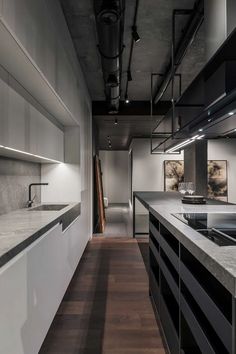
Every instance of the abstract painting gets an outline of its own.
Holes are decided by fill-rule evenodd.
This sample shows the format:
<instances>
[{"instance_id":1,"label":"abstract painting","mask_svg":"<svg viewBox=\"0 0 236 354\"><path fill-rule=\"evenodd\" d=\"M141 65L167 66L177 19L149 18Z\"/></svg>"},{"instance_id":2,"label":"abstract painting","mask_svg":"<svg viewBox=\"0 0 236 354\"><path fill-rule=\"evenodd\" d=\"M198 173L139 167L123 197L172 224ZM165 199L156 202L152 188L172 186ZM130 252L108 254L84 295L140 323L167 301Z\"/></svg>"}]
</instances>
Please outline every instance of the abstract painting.
<instances>
[{"instance_id":1,"label":"abstract painting","mask_svg":"<svg viewBox=\"0 0 236 354\"><path fill-rule=\"evenodd\" d=\"M227 202L228 200L228 196L227 175L227 161L225 160L209 160L208 163L208 197L210 198L219 200Z\"/></svg>"},{"instance_id":2,"label":"abstract painting","mask_svg":"<svg viewBox=\"0 0 236 354\"><path fill-rule=\"evenodd\" d=\"M167 191L178 191L178 187L179 183L184 181L184 161L182 160L168 160L164 161L164 190Z\"/></svg>"}]
</instances>

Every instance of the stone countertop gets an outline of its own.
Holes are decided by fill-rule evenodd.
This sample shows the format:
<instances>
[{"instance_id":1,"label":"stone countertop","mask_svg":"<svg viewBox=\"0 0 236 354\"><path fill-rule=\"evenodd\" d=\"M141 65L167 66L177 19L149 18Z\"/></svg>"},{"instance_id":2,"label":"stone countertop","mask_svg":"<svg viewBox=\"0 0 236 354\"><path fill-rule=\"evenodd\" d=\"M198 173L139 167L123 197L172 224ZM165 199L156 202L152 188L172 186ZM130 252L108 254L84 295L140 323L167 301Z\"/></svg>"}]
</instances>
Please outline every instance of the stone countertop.
<instances>
[{"instance_id":1,"label":"stone countertop","mask_svg":"<svg viewBox=\"0 0 236 354\"><path fill-rule=\"evenodd\" d=\"M135 191L134 193L133 191L134 198L135 197L142 203L145 208L149 209L149 206L162 204L163 205L170 205L173 203L179 203L182 205L181 201L182 197L182 195L178 192L172 192L152 191ZM230 205L230 203L228 203L216 200L211 199L207 199L207 204L220 205Z\"/></svg>"},{"instance_id":2,"label":"stone countertop","mask_svg":"<svg viewBox=\"0 0 236 354\"><path fill-rule=\"evenodd\" d=\"M58 223L62 223L62 230L66 229L73 220L80 215L80 203L57 203L60 204L68 204L68 206L58 211L30 211L30 209L20 209L6 214L0 215L0 267L5 264L45 233Z\"/></svg>"},{"instance_id":3,"label":"stone countertop","mask_svg":"<svg viewBox=\"0 0 236 354\"><path fill-rule=\"evenodd\" d=\"M236 246L225 246L221 247L209 240L199 233L173 216L172 214L179 213L202 213L206 212L213 213L235 213L236 218L236 205L225 204L215 205L190 205L182 204L181 200L169 201L171 202L165 201L163 204L160 200L157 205L153 204L149 204L149 209L152 214L157 217L162 224L169 229L170 232L201 262L229 291L236 298Z\"/></svg>"}]
</instances>

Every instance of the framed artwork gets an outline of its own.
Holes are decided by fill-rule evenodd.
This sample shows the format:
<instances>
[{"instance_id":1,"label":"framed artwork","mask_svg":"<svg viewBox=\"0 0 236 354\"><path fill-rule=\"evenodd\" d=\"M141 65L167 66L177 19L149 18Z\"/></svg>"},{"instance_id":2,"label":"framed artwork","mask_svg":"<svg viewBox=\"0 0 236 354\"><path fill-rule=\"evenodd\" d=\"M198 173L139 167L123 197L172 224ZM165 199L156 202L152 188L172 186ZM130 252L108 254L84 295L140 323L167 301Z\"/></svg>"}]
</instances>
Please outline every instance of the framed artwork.
<instances>
[{"instance_id":1,"label":"framed artwork","mask_svg":"<svg viewBox=\"0 0 236 354\"><path fill-rule=\"evenodd\" d=\"M184 161L182 160L168 160L164 161L164 190L167 191L178 191L178 187L179 183L184 181Z\"/></svg>"},{"instance_id":2,"label":"framed artwork","mask_svg":"<svg viewBox=\"0 0 236 354\"><path fill-rule=\"evenodd\" d=\"M227 202L228 200L228 191L227 168L227 160L208 160L208 198L215 199ZM184 181L184 160L165 160L164 163L164 191L178 191L178 184Z\"/></svg>"},{"instance_id":3,"label":"framed artwork","mask_svg":"<svg viewBox=\"0 0 236 354\"><path fill-rule=\"evenodd\" d=\"M225 160L209 160L208 163L208 197L210 198L219 200L227 202L228 200L228 193L227 172L227 161Z\"/></svg>"}]
</instances>

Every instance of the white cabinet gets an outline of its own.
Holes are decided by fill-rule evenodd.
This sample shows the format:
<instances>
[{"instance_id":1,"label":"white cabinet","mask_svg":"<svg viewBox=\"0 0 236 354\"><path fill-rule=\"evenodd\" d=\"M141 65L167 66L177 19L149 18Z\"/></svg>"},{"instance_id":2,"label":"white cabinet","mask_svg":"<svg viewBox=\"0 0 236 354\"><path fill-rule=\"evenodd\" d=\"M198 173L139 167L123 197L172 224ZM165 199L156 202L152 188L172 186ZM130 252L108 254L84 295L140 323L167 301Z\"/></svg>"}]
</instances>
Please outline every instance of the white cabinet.
<instances>
[{"instance_id":1,"label":"white cabinet","mask_svg":"<svg viewBox=\"0 0 236 354\"><path fill-rule=\"evenodd\" d=\"M0 269L0 353L15 354L37 354L45 337L71 279L80 259L86 244L85 237L81 239L79 229L79 218L63 233L60 223L55 226L21 253Z\"/></svg>"},{"instance_id":2,"label":"white cabinet","mask_svg":"<svg viewBox=\"0 0 236 354\"><path fill-rule=\"evenodd\" d=\"M0 145L1 145L22 151L27 151L26 130L26 117L27 103L22 96L18 94L4 81L0 79L0 123L1 127L0 132Z\"/></svg>"},{"instance_id":3,"label":"white cabinet","mask_svg":"<svg viewBox=\"0 0 236 354\"><path fill-rule=\"evenodd\" d=\"M58 224L44 235L38 240L16 257L0 270L0 295L1 293L0 310L1 315L0 322L0 353L15 354L34 354L38 353L39 349L56 312L64 293L64 289L61 284L61 275L63 271L62 254L63 254L62 245L60 241L61 233L61 225Z\"/></svg>"},{"instance_id":4,"label":"white cabinet","mask_svg":"<svg viewBox=\"0 0 236 354\"><path fill-rule=\"evenodd\" d=\"M0 145L5 145L6 143L6 136L5 132L7 128L6 124L7 122L7 117L8 111L7 113L8 107L8 85L2 80L0 80ZM0 72L2 76L2 71L0 68Z\"/></svg>"},{"instance_id":5,"label":"white cabinet","mask_svg":"<svg viewBox=\"0 0 236 354\"><path fill-rule=\"evenodd\" d=\"M63 249L65 250L64 270L65 280L66 283L70 280L77 266L86 246L87 240L84 239L82 234L80 232L79 222L79 218L77 218L62 234Z\"/></svg>"},{"instance_id":6,"label":"white cabinet","mask_svg":"<svg viewBox=\"0 0 236 354\"><path fill-rule=\"evenodd\" d=\"M7 84L8 80L6 72L0 69L0 77L4 78L4 80L0 79L0 145L23 152L26 152L46 158L63 162L64 160L64 132L55 125L36 109L22 96L15 90ZM8 150L4 150L4 154L7 155ZM23 160L25 155L20 155ZM11 156L14 154L11 150Z\"/></svg>"},{"instance_id":7,"label":"white cabinet","mask_svg":"<svg viewBox=\"0 0 236 354\"><path fill-rule=\"evenodd\" d=\"M38 111L32 106L30 106L29 132L29 152L35 155L41 156L60 161L64 161L64 133L57 127L53 124Z\"/></svg>"},{"instance_id":8,"label":"white cabinet","mask_svg":"<svg viewBox=\"0 0 236 354\"><path fill-rule=\"evenodd\" d=\"M73 125L80 122L81 114L85 114L84 109L86 102L90 102L90 98L82 72L78 64L77 58L59 1L37 0L0 0L0 39L1 45L0 58L0 62L11 74L20 83L54 116L62 123L66 125Z\"/></svg>"},{"instance_id":9,"label":"white cabinet","mask_svg":"<svg viewBox=\"0 0 236 354\"><path fill-rule=\"evenodd\" d=\"M29 107L29 105L22 96L21 96L10 87L8 89L8 104L7 121L5 127L5 133L7 141L6 142L6 146L22 151L27 151L27 118L26 114Z\"/></svg>"}]
</instances>

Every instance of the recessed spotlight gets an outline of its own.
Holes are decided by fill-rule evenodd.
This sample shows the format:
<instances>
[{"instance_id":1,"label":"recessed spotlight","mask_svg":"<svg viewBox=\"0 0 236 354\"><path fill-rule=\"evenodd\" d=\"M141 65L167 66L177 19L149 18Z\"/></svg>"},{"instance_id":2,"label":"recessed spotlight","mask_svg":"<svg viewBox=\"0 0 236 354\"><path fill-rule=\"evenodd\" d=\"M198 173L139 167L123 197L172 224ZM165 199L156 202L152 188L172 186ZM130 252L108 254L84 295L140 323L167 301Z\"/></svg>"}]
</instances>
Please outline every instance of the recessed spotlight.
<instances>
[{"instance_id":1,"label":"recessed spotlight","mask_svg":"<svg viewBox=\"0 0 236 354\"><path fill-rule=\"evenodd\" d=\"M211 117L209 120L208 118L208 122L211 122L212 121Z\"/></svg>"},{"instance_id":2,"label":"recessed spotlight","mask_svg":"<svg viewBox=\"0 0 236 354\"><path fill-rule=\"evenodd\" d=\"M125 96L125 103L128 104L130 102L127 94Z\"/></svg>"},{"instance_id":3,"label":"recessed spotlight","mask_svg":"<svg viewBox=\"0 0 236 354\"><path fill-rule=\"evenodd\" d=\"M201 128L197 131L202 132L203 130L203 128Z\"/></svg>"},{"instance_id":4,"label":"recessed spotlight","mask_svg":"<svg viewBox=\"0 0 236 354\"><path fill-rule=\"evenodd\" d=\"M235 115L234 114L234 112L229 112L229 116Z\"/></svg>"},{"instance_id":5,"label":"recessed spotlight","mask_svg":"<svg viewBox=\"0 0 236 354\"><path fill-rule=\"evenodd\" d=\"M117 117L114 122L115 125L118 125L118 122Z\"/></svg>"}]
</instances>

